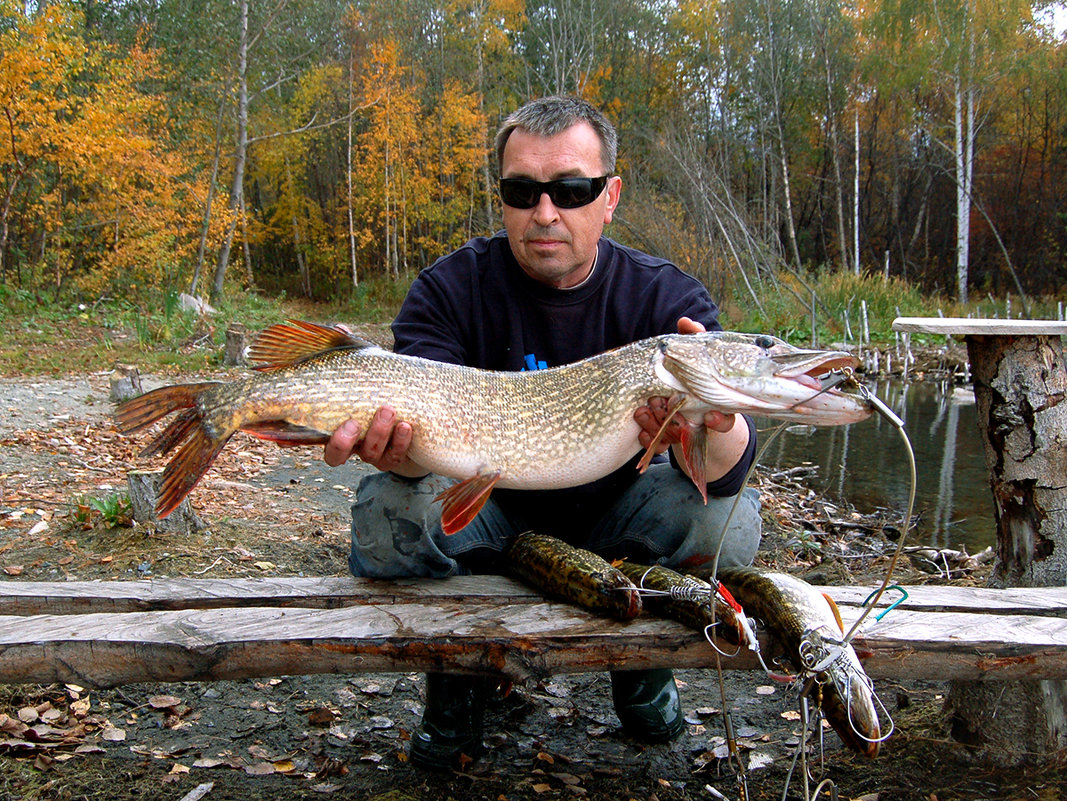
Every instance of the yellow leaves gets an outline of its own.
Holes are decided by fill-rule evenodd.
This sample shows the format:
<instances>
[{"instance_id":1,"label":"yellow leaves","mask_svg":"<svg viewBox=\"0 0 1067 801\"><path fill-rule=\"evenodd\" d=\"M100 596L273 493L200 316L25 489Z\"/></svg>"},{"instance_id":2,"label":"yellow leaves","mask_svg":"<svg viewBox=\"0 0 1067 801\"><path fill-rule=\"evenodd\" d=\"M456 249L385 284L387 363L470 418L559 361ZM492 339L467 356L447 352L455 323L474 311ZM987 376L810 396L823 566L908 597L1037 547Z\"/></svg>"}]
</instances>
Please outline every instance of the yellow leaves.
<instances>
[{"instance_id":1,"label":"yellow leaves","mask_svg":"<svg viewBox=\"0 0 1067 801\"><path fill-rule=\"evenodd\" d=\"M30 17L15 15L13 24L0 31L0 117L8 121L0 148L0 175L9 178L0 190L17 199L13 207L33 211L31 227L50 232L77 231L75 236L49 237L49 256L57 263L56 280L66 280L61 270L77 270L73 283L94 290L104 289L117 276L156 285L175 262L174 242L196 241L197 209L181 179L191 171L182 157L166 146L167 136L159 123L167 117L163 99L140 88L145 81L161 74L157 53L138 44L120 49L97 41L91 49L85 44L81 15L71 7L57 3Z\"/></svg>"}]
</instances>

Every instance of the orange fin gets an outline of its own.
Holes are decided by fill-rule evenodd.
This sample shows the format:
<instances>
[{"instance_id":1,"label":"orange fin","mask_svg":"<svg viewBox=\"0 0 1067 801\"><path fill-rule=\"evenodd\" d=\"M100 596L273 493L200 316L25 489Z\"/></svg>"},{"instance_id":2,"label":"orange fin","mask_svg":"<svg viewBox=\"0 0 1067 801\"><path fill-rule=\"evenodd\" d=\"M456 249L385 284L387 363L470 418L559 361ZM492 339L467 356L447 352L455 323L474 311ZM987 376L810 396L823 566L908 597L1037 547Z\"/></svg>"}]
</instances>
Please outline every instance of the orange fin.
<instances>
[{"instance_id":1,"label":"orange fin","mask_svg":"<svg viewBox=\"0 0 1067 801\"><path fill-rule=\"evenodd\" d=\"M198 396L207 389L219 386L221 382L203 382L161 387L119 404L115 413L117 428L121 433L133 433L150 425L170 413L180 409L190 409L195 407Z\"/></svg>"},{"instance_id":2,"label":"orange fin","mask_svg":"<svg viewBox=\"0 0 1067 801\"><path fill-rule=\"evenodd\" d=\"M142 452L142 457L166 453L180 445L179 451L164 470L157 500L156 513L160 519L164 518L180 504L208 469L233 434L233 430L222 432L214 438L204 429L202 412L198 404L200 396L218 386L218 382L200 383L162 387L120 404L116 412L117 425L120 431L129 432L140 430L174 411L183 410Z\"/></svg>"},{"instance_id":3,"label":"orange fin","mask_svg":"<svg viewBox=\"0 0 1067 801\"><path fill-rule=\"evenodd\" d=\"M373 346L368 342L361 339L342 327L321 325L304 321L292 320L273 325L258 334L248 350L248 357L253 369L264 371L278 369L298 363L328 351L342 349L360 349Z\"/></svg>"},{"instance_id":4,"label":"orange fin","mask_svg":"<svg viewBox=\"0 0 1067 801\"><path fill-rule=\"evenodd\" d=\"M165 468L157 499L156 512L160 519L164 518L178 507L215 460L232 434L219 439L212 439L202 427L197 426L176 456Z\"/></svg>"},{"instance_id":5,"label":"orange fin","mask_svg":"<svg viewBox=\"0 0 1067 801\"><path fill-rule=\"evenodd\" d=\"M652 441L639 462L637 468L641 474L645 471L656 454L655 450L662 438L668 426L675 416L685 405L687 398L683 395L674 395L668 401L668 413Z\"/></svg>"},{"instance_id":6,"label":"orange fin","mask_svg":"<svg viewBox=\"0 0 1067 801\"><path fill-rule=\"evenodd\" d=\"M839 608L834 600L827 593L822 593L823 596L828 603L836 621L843 634L844 632L844 625Z\"/></svg>"},{"instance_id":7,"label":"orange fin","mask_svg":"<svg viewBox=\"0 0 1067 801\"><path fill-rule=\"evenodd\" d=\"M706 427L700 424L687 423L682 429L680 442L683 454L690 477L707 505L707 483L706 479L707 471L706 465L708 440Z\"/></svg>"},{"instance_id":8,"label":"orange fin","mask_svg":"<svg viewBox=\"0 0 1067 801\"><path fill-rule=\"evenodd\" d=\"M316 429L292 424L284 421L264 421L244 426L240 429L254 437L276 443L279 447L291 447L309 445L324 444L329 441L330 435Z\"/></svg>"},{"instance_id":9,"label":"orange fin","mask_svg":"<svg viewBox=\"0 0 1067 801\"><path fill-rule=\"evenodd\" d=\"M445 534L450 535L459 531L471 522L477 515L488 499L494 487L501 477L499 471L485 471L456 484L434 498L443 502L442 515L442 527Z\"/></svg>"}]
</instances>

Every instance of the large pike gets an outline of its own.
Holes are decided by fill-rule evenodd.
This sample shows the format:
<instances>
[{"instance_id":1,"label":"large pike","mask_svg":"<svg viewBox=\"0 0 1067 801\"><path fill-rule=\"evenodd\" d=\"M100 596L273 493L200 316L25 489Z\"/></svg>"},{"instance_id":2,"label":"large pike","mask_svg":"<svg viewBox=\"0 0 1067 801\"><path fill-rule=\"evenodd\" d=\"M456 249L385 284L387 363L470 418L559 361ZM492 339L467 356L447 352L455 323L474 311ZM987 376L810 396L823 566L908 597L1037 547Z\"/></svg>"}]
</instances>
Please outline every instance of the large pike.
<instances>
[{"instance_id":1,"label":"large pike","mask_svg":"<svg viewBox=\"0 0 1067 801\"><path fill-rule=\"evenodd\" d=\"M833 390L819 392L812 377L856 362L847 352L801 350L771 336L722 332L652 337L569 365L533 372L488 371L391 353L360 340L342 328L292 321L265 329L248 351L258 374L232 383L210 382L162 387L118 406L117 423L122 432L136 432L176 410L181 412L142 453L143 457L180 448L164 471L156 513L165 518L190 492L236 430L283 445L322 444L343 421L354 418L365 431L376 409L388 403L414 429L409 456L424 469L462 480L442 494L444 531L454 533L473 520L495 486L528 489L553 489L585 484L616 470L640 451L634 411L654 396L666 396L683 421L683 450L692 475L703 476L706 438L701 416L708 410L749 413L819 425L847 424L868 417L871 409L859 398Z\"/></svg>"},{"instance_id":2,"label":"large pike","mask_svg":"<svg viewBox=\"0 0 1067 801\"><path fill-rule=\"evenodd\" d=\"M717 577L750 616L760 620L797 670L811 680L815 694L820 695L821 707L828 721L846 745L869 758L877 755L882 737L873 689L852 645L843 641L844 629L835 603L803 580L783 573L761 571L754 568L719 568Z\"/></svg>"}]
</instances>

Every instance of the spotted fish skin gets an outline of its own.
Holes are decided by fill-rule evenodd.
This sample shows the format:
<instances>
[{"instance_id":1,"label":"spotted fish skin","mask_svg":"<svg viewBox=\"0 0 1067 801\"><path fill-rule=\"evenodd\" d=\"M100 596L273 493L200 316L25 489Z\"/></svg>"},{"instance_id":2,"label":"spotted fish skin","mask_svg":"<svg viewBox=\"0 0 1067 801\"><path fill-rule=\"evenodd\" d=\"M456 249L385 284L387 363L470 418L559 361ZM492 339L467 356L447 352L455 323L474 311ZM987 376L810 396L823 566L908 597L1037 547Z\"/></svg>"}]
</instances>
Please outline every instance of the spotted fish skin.
<instances>
[{"instance_id":1,"label":"spotted fish skin","mask_svg":"<svg viewBox=\"0 0 1067 801\"><path fill-rule=\"evenodd\" d=\"M121 432L134 433L177 411L169 425L141 454L148 456L178 451L164 470L156 512L162 518L174 510L200 480L233 434L240 431L284 445L322 445L343 422L354 419L365 432L376 411L386 405L413 428L409 458L426 470L460 480L441 496L444 533L453 534L474 519L494 488L557 489L586 484L618 470L642 450L634 412L653 397L669 397L683 424L682 448L698 491L707 492L702 466L707 442L702 415L712 408L726 413L751 413L820 425L838 425L864 419L872 412L865 401L834 389L818 393L806 377L857 363L855 357L843 352L802 350L767 335L716 332L655 336L568 365L528 372L489 371L392 353L355 338L347 329L296 321L269 326L255 338L248 355L258 373L232 382L209 382L161 387L120 405L115 414Z\"/></svg>"},{"instance_id":2,"label":"spotted fish skin","mask_svg":"<svg viewBox=\"0 0 1067 801\"><path fill-rule=\"evenodd\" d=\"M751 568L731 568L719 569L717 576L742 606L748 616L758 619L784 651L796 670L803 670L805 665L802 644L807 640L840 640L844 633L835 607L831 601L809 584L794 576ZM871 685L852 646L846 643L839 658L815 676L823 711L828 721L846 745L861 754L873 758L878 754L881 730ZM845 688L844 694L837 688Z\"/></svg>"},{"instance_id":3,"label":"spotted fish skin","mask_svg":"<svg viewBox=\"0 0 1067 801\"><path fill-rule=\"evenodd\" d=\"M709 582L695 576L684 574L660 565L650 566L626 560L619 564L619 569L640 589L654 590L656 594L644 594L641 601L652 612L678 621L689 627L702 631L715 623L715 633L721 633L727 641L735 645L745 644L746 633L735 609L719 596Z\"/></svg>"},{"instance_id":4,"label":"spotted fish skin","mask_svg":"<svg viewBox=\"0 0 1067 801\"><path fill-rule=\"evenodd\" d=\"M590 610L622 620L630 620L641 612L642 601L636 588L623 572L592 552L572 546L557 538L532 532L520 534L507 550L505 557L512 572L522 580L545 593L576 604Z\"/></svg>"}]
</instances>

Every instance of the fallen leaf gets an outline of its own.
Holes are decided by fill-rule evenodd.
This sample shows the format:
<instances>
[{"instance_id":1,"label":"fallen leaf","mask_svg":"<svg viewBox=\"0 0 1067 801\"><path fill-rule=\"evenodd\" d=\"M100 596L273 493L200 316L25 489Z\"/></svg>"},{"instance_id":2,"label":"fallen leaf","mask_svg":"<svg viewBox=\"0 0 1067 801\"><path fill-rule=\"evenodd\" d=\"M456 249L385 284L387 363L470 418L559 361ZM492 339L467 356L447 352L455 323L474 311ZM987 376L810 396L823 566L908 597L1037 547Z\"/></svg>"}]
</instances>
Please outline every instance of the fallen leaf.
<instances>
[{"instance_id":1,"label":"fallen leaf","mask_svg":"<svg viewBox=\"0 0 1067 801\"><path fill-rule=\"evenodd\" d=\"M550 791L552 788L550 784L544 783L540 783L532 785L532 789L537 793L542 793Z\"/></svg>"},{"instance_id":2,"label":"fallen leaf","mask_svg":"<svg viewBox=\"0 0 1067 801\"><path fill-rule=\"evenodd\" d=\"M295 763L287 759L286 759L273 762L274 771L278 773L289 773L296 769Z\"/></svg>"},{"instance_id":3,"label":"fallen leaf","mask_svg":"<svg viewBox=\"0 0 1067 801\"><path fill-rule=\"evenodd\" d=\"M35 707L23 707L17 713L19 720L27 724L31 724L38 720L39 714Z\"/></svg>"},{"instance_id":4,"label":"fallen leaf","mask_svg":"<svg viewBox=\"0 0 1067 801\"><path fill-rule=\"evenodd\" d=\"M317 707L306 711L310 725L323 726L328 726L336 720L339 716L332 710L325 707Z\"/></svg>"},{"instance_id":5,"label":"fallen leaf","mask_svg":"<svg viewBox=\"0 0 1067 801\"><path fill-rule=\"evenodd\" d=\"M150 698L148 702L151 707L157 709L163 709L177 706L181 704L181 699L172 695L158 695Z\"/></svg>"},{"instance_id":6,"label":"fallen leaf","mask_svg":"<svg viewBox=\"0 0 1067 801\"><path fill-rule=\"evenodd\" d=\"M172 766L172 767L169 773L174 774L188 774L190 771L190 767L177 763Z\"/></svg>"},{"instance_id":7,"label":"fallen leaf","mask_svg":"<svg viewBox=\"0 0 1067 801\"><path fill-rule=\"evenodd\" d=\"M275 564L269 561L257 561L253 563L255 567L261 570L265 571L274 569L276 566Z\"/></svg>"},{"instance_id":8,"label":"fallen leaf","mask_svg":"<svg viewBox=\"0 0 1067 801\"><path fill-rule=\"evenodd\" d=\"M105 727L101 732L101 738L107 741L114 742L120 742L126 740L126 731L115 727Z\"/></svg>"},{"instance_id":9,"label":"fallen leaf","mask_svg":"<svg viewBox=\"0 0 1067 801\"><path fill-rule=\"evenodd\" d=\"M273 774L275 771L274 765L269 762L258 762L244 767L244 771L247 775L254 776L263 776Z\"/></svg>"},{"instance_id":10,"label":"fallen leaf","mask_svg":"<svg viewBox=\"0 0 1067 801\"><path fill-rule=\"evenodd\" d=\"M750 770L754 770L770 766L774 761L772 756L765 752L754 751L749 755L748 766Z\"/></svg>"},{"instance_id":11,"label":"fallen leaf","mask_svg":"<svg viewBox=\"0 0 1067 801\"><path fill-rule=\"evenodd\" d=\"M8 565L3 568L5 573L10 576L18 576L22 574L24 570L24 566L20 565Z\"/></svg>"},{"instance_id":12,"label":"fallen leaf","mask_svg":"<svg viewBox=\"0 0 1067 801\"><path fill-rule=\"evenodd\" d=\"M200 757L192 763L192 767L199 768L205 768L209 769L221 766L225 766L229 764L226 760L220 758L206 757Z\"/></svg>"}]
</instances>

